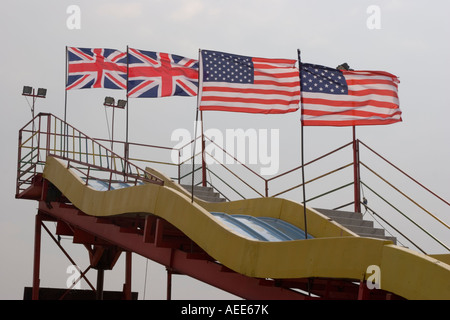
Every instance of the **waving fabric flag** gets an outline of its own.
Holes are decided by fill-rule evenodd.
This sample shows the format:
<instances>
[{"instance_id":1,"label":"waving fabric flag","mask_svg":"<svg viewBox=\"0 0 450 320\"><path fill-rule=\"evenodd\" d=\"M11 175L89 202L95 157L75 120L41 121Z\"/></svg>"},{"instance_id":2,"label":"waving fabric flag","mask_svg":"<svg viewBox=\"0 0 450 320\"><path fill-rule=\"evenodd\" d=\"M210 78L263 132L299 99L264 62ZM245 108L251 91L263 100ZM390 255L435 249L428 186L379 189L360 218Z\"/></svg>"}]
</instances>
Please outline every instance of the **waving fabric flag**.
<instances>
[{"instance_id":1,"label":"waving fabric flag","mask_svg":"<svg viewBox=\"0 0 450 320\"><path fill-rule=\"evenodd\" d=\"M202 50L200 65L201 74L200 81L200 110L211 110L269 114L293 112L299 109L300 91L299 70L295 67L296 60L282 59L269 59L243 56L207 50Z\"/></svg>"},{"instance_id":2,"label":"waving fabric flag","mask_svg":"<svg viewBox=\"0 0 450 320\"><path fill-rule=\"evenodd\" d=\"M128 87L128 96L135 98L178 96L196 96L198 88L198 62L199 61L172 54L139 50L130 48L128 54L129 54Z\"/></svg>"},{"instance_id":3,"label":"waving fabric flag","mask_svg":"<svg viewBox=\"0 0 450 320\"><path fill-rule=\"evenodd\" d=\"M347 126L370 125L383 125L402 121L398 95L398 78L390 73L379 71L354 71L340 70L312 64L303 63L301 67L302 93L302 121L304 126Z\"/></svg>"},{"instance_id":4,"label":"waving fabric flag","mask_svg":"<svg viewBox=\"0 0 450 320\"><path fill-rule=\"evenodd\" d=\"M127 69L127 57L126 53L113 49L89 48L83 48L67 47L68 57L68 76L66 86L66 90L76 89L93 88L126 89Z\"/></svg>"}]
</instances>

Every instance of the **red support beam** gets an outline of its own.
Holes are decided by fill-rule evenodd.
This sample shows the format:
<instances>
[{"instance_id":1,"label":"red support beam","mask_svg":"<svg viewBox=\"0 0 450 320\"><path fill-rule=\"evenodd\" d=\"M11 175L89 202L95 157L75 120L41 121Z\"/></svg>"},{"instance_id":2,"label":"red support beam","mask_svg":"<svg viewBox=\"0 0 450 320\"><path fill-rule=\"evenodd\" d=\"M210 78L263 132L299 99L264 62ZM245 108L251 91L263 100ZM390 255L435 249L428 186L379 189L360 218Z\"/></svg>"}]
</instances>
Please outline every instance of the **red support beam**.
<instances>
[{"instance_id":1,"label":"red support beam","mask_svg":"<svg viewBox=\"0 0 450 320\"><path fill-rule=\"evenodd\" d=\"M144 232L121 232L122 227L112 218L109 224L106 218L101 220L83 213L73 206L56 202L52 202L49 208L44 201L40 201L39 206L40 212L51 218L60 220L75 230L79 229L97 239L126 252L125 281L123 288L123 298L131 300L131 254L135 253L162 265L168 269L167 290L167 298L171 299L171 278L173 274L183 274L245 299L268 300L345 299L377 299L385 297L385 292L367 292L363 286L354 285L350 279L312 279L311 286L307 285L309 279L301 279L267 280L249 277L235 272L214 261L201 248L195 247L196 252L191 252L192 247L174 246L166 245L170 242L181 242L183 237L189 240L181 231L177 233L174 227L162 219L158 222L148 217L142 220ZM315 296L309 296L305 292L309 290ZM304 291L291 290L291 288L296 288ZM168 242L168 238L176 238ZM154 238L152 242L145 241Z\"/></svg>"},{"instance_id":2,"label":"red support beam","mask_svg":"<svg viewBox=\"0 0 450 320\"><path fill-rule=\"evenodd\" d=\"M79 212L75 207L55 202L51 203L51 208L46 207L45 202L41 201L39 205L40 209L47 214L63 221L72 226L92 234L119 247L125 251L133 252L152 260L167 267L172 266L174 272L187 275L221 289L241 297L251 299L305 299L305 296L295 291L284 288L267 286L260 286L260 279L248 277L235 272L222 272L223 266L213 261L200 259L189 259L190 253L164 246L160 247L152 243L148 243L144 242L144 236L136 233L126 233L120 232L120 227L112 224L102 223L96 223L97 219ZM131 290L131 284L129 289L124 284L124 289ZM126 283L131 283L131 278ZM131 266L127 269L131 271Z\"/></svg>"},{"instance_id":3,"label":"red support beam","mask_svg":"<svg viewBox=\"0 0 450 320\"><path fill-rule=\"evenodd\" d=\"M359 142L356 138L356 130L354 125L353 128L353 157L354 179L354 211L357 212L361 212L360 185L360 169L359 148Z\"/></svg>"},{"instance_id":4,"label":"red support beam","mask_svg":"<svg viewBox=\"0 0 450 320\"><path fill-rule=\"evenodd\" d=\"M132 252L128 251L126 253L125 278L124 291L124 299L127 300L131 300L132 296L131 295L131 290L132 270Z\"/></svg>"},{"instance_id":5,"label":"red support beam","mask_svg":"<svg viewBox=\"0 0 450 320\"><path fill-rule=\"evenodd\" d=\"M39 300L39 285L40 281L39 277L40 273L40 262L41 240L41 231L42 219L40 214L38 213L35 218L35 228L34 249L33 272L33 279L32 296L32 300Z\"/></svg>"}]
</instances>

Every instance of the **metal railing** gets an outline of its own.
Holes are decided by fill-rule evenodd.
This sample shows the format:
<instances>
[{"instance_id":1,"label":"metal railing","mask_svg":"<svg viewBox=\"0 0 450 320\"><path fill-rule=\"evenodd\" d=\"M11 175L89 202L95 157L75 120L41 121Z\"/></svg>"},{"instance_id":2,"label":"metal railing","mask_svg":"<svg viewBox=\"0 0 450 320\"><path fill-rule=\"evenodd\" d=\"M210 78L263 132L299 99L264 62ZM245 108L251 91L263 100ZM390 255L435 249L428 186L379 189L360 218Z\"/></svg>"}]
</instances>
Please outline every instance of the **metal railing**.
<instances>
[{"instance_id":1,"label":"metal railing","mask_svg":"<svg viewBox=\"0 0 450 320\"><path fill-rule=\"evenodd\" d=\"M205 142L211 144L234 161L234 169L207 151L197 153L197 162L206 164L208 159L215 165L206 165L205 171L209 174L206 184L213 187L227 199L242 199L254 197L277 197L289 195L297 200L301 193L295 191L305 187L317 193L305 199L309 206L321 207L338 210L359 203L362 211L368 212L376 223L390 233L394 233L419 250L425 253L424 249L413 239L417 236L416 231L411 232L410 225L436 243L440 248L444 248L446 252L450 252L450 246L436 236L424 226L434 222L438 223L443 230L444 237L450 239L450 226L437 214L433 213L387 179L383 177L367 164L364 157L360 160L361 155L369 157L369 153L379 159L389 167L400 173L405 180L418 186L421 191L429 194L433 200L442 203L445 211L450 214L450 203L413 178L361 141L355 140L333 150L304 164L308 172L314 172L313 177L308 179L302 184L301 173L302 165L268 178L265 178L210 139L205 136ZM382 182L396 192L389 192L388 196L395 199L389 201L369 185L374 181L373 177ZM364 189L371 192L375 198L371 198L371 203L376 203L376 198L388 206L383 208L381 213L368 205L366 195L362 194L355 195L355 189L359 193L364 193ZM333 166L321 165L327 158L332 158ZM403 203L403 199L413 204L416 210L412 210ZM423 214L428 218L427 222L418 222L425 218ZM346 188L348 193L341 196ZM315 170L308 169L315 165ZM394 213L401 214L395 218ZM385 186L379 186L385 191ZM340 177L333 179L336 174ZM347 151L347 155L340 154ZM402 205L407 209L400 209ZM311 188L313 184L318 187ZM351 162L345 162L346 158Z\"/></svg>"},{"instance_id":2,"label":"metal railing","mask_svg":"<svg viewBox=\"0 0 450 320\"><path fill-rule=\"evenodd\" d=\"M150 183L163 184L162 180L148 173L129 160L119 155L52 114L40 113L23 127L19 132L16 195L17 196L31 185L35 176L43 172L47 156L52 156L66 161L68 167L77 172L88 184L91 179L106 181L110 187L113 182L118 181L130 183L146 182Z\"/></svg>"},{"instance_id":3,"label":"metal railing","mask_svg":"<svg viewBox=\"0 0 450 320\"><path fill-rule=\"evenodd\" d=\"M449 226L440 215L425 208L415 196L408 195L392 182L391 176L388 180L376 171L366 160L372 157L379 159L385 165L429 195L443 206L443 210L449 210L450 202L437 195L368 146L359 140L352 141L304 164L308 177L302 185L301 165L271 177L265 177L205 135L204 141L192 140L179 148L91 138L51 114L39 114L19 131L19 143L17 185L16 195L20 193L30 185L37 173L42 172L46 157L50 155L67 161L69 167L78 172L87 183L91 179L102 179L110 184L116 181L143 181L162 184L161 180L140 168L148 166L161 171L180 183L191 184L192 174L199 175L201 179L195 179L195 184L211 186L227 200L233 200L257 197L285 197L298 201L303 187L311 195L305 200L309 206L336 209L343 209L356 203L376 220L385 229L398 234L410 244L425 252L410 233L404 221L426 235L446 251L450 251L449 245L435 236L424 226L429 224L422 221L424 216L437 223L446 237L450 238ZM369 192L372 196L369 205L366 200ZM402 202L404 209L392 203ZM399 200L401 198L411 204L411 207ZM231 161L227 162L220 158L220 154ZM381 192L372 185L380 184ZM394 218L394 214L400 214L401 220ZM387 196L381 194L391 188ZM111 148L103 147L110 144ZM193 153L194 144L197 148Z\"/></svg>"}]
</instances>

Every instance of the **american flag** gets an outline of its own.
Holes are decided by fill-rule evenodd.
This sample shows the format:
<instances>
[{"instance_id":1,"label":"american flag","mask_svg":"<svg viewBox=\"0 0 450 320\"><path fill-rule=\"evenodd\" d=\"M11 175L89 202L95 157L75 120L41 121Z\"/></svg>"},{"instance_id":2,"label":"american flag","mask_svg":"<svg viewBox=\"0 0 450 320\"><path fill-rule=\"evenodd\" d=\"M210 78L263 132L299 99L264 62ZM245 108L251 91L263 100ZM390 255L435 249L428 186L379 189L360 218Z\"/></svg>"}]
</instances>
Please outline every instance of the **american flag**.
<instances>
[{"instance_id":1,"label":"american flag","mask_svg":"<svg viewBox=\"0 0 450 320\"><path fill-rule=\"evenodd\" d=\"M201 110L209 110L272 114L292 112L298 110L300 99L300 88L299 71L295 66L296 60L282 59L269 59L244 56L214 51L202 50L200 66L201 73L200 88L201 96L199 106Z\"/></svg>"},{"instance_id":2,"label":"american flag","mask_svg":"<svg viewBox=\"0 0 450 320\"><path fill-rule=\"evenodd\" d=\"M199 61L172 54L140 50L129 48L128 93L128 97L136 98L155 97L180 96L196 96L198 88L198 62Z\"/></svg>"},{"instance_id":3,"label":"american flag","mask_svg":"<svg viewBox=\"0 0 450 320\"><path fill-rule=\"evenodd\" d=\"M66 90L76 89L93 88L126 89L127 69L127 57L126 53L113 49L91 48L84 48L68 47L68 74L66 86Z\"/></svg>"},{"instance_id":4,"label":"american flag","mask_svg":"<svg viewBox=\"0 0 450 320\"><path fill-rule=\"evenodd\" d=\"M397 77L389 73L381 71L352 71L335 69L318 65L303 63L301 67L302 91L302 121L304 126L347 126L370 125L383 125L402 121L399 105L398 86L399 81Z\"/></svg>"}]
</instances>

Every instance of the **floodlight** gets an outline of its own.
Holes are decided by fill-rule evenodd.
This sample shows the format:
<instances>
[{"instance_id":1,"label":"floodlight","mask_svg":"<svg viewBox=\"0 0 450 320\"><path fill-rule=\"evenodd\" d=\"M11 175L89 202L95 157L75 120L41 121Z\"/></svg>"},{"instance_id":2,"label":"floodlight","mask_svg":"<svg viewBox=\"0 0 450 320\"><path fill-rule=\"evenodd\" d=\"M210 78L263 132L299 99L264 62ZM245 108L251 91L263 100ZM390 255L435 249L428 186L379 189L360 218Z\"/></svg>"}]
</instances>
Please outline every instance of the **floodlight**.
<instances>
[{"instance_id":1,"label":"floodlight","mask_svg":"<svg viewBox=\"0 0 450 320\"><path fill-rule=\"evenodd\" d=\"M123 109L123 107L124 109L127 103L127 101L125 100L118 100L117 108L118 107Z\"/></svg>"},{"instance_id":2,"label":"floodlight","mask_svg":"<svg viewBox=\"0 0 450 320\"><path fill-rule=\"evenodd\" d=\"M105 97L104 105L113 106L114 106L115 101L114 98L110 97Z\"/></svg>"},{"instance_id":3,"label":"floodlight","mask_svg":"<svg viewBox=\"0 0 450 320\"><path fill-rule=\"evenodd\" d=\"M47 89L42 88L38 88L37 95L38 96L44 98L45 98L47 90Z\"/></svg>"},{"instance_id":4,"label":"floodlight","mask_svg":"<svg viewBox=\"0 0 450 320\"><path fill-rule=\"evenodd\" d=\"M32 94L32 90L33 90L31 86L24 86L23 89L23 93L21 94L26 95L30 95Z\"/></svg>"},{"instance_id":5,"label":"floodlight","mask_svg":"<svg viewBox=\"0 0 450 320\"><path fill-rule=\"evenodd\" d=\"M342 70L348 70L346 71L350 70L354 70L352 69L351 69L349 65L346 63L344 63L340 65L335 69Z\"/></svg>"}]
</instances>

